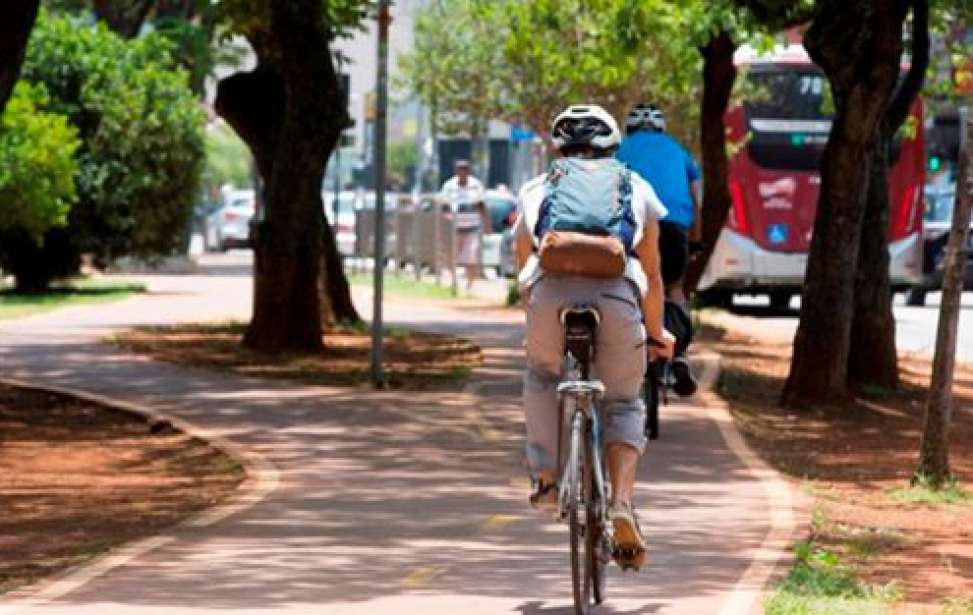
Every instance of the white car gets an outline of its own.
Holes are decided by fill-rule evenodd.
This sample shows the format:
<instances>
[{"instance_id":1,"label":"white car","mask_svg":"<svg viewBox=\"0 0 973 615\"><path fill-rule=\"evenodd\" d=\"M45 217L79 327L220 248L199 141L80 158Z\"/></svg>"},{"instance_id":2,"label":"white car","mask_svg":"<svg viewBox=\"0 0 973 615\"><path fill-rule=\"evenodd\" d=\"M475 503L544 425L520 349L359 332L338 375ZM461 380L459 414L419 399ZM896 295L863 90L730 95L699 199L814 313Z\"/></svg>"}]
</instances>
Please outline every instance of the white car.
<instances>
[{"instance_id":1,"label":"white car","mask_svg":"<svg viewBox=\"0 0 973 615\"><path fill-rule=\"evenodd\" d=\"M356 233L355 226L355 212L358 195L353 191L341 191L336 202L334 192L328 191L323 193L322 197L326 219L333 229L338 250L340 254L347 256L353 255L355 250Z\"/></svg>"},{"instance_id":2,"label":"white car","mask_svg":"<svg viewBox=\"0 0 973 615\"><path fill-rule=\"evenodd\" d=\"M250 243L250 223L255 213L255 199L253 190L236 190L226 192L223 204L211 213L205 220L205 241L207 250L224 251L234 248L248 247Z\"/></svg>"}]
</instances>

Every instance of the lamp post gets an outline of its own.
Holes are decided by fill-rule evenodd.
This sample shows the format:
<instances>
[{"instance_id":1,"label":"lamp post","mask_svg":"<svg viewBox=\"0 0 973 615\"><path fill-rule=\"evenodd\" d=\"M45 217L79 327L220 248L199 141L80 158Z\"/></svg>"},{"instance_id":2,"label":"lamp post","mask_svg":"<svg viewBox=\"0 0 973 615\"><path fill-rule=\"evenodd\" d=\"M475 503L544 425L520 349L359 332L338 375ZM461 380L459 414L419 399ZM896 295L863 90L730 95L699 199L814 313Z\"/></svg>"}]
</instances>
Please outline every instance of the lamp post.
<instances>
[{"instance_id":1,"label":"lamp post","mask_svg":"<svg viewBox=\"0 0 973 615\"><path fill-rule=\"evenodd\" d=\"M378 41L377 50L376 110L374 150L375 226L374 239L374 261L373 272L374 278L371 365L372 384L377 388L384 388L386 383L383 367L383 282L385 251L385 231L386 147L388 92L388 36L391 19L389 8L389 0L379 0L377 8Z\"/></svg>"}]
</instances>

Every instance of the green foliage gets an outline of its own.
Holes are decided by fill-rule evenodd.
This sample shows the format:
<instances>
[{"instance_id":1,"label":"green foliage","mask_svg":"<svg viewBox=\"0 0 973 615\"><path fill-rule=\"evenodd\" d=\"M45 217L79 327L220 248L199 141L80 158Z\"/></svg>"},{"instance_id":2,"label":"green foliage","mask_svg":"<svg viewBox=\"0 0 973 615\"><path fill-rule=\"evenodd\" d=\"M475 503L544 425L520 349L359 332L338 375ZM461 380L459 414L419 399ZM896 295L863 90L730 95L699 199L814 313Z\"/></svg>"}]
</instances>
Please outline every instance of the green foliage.
<instances>
[{"instance_id":1,"label":"green foliage","mask_svg":"<svg viewBox=\"0 0 973 615\"><path fill-rule=\"evenodd\" d=\"M940 615L973 615L973 597L953 597L945 600L943 604L943 609L940 613Z\"/></svg>"},{"instance_id":2,"label":"green foliage","mask_svg":"<svg viewBox=\"0 0 973 615\"><path fill-rule=\"evenodd\" d=\"M797 562L764 606L765 615L879 615L887 612L890 604L900 599L901 593L894 583L878 586L865 584L859 581L853 568L844 563L835 553L815 547L809 543L801 543L796 548Z\"/></svg>"},{"instance_id":3,"label":"green foliage","mask_svg":"<svg viewBox=\"0 0 973 615\"><path fill-rule=\"evenodd\" d=\"M273 4L283 0L218 0L216 3L219 7L222 18L226 20L229 30L248 37L260 37L267 34L272 15ZM322 0L323 15L326 27L332 38L344 37L360 30L365 19L372 12L376 5L375 0Z\"/></svg>"},{"instance_id":4,"label":"green foliage","mask_svg":"<svg viewBox=\"0 0 973 615\"><path fill-rule=\"evenodd\" d=\"M0 121L0 231L18 228L38 243L49 228L66 224L68 211L77 197L73 180L76 168L73 156L79 145L75 129L68 125L66 118L57 114L38 110L48 103L48 95L42 86L34 86L21 82L17 85ZM0 261L4 256L0 248Z\"/></svg>"},{"instance_id":5,"label":"green foliage","mask_svg":"<svg viewBox=\"0 0 973 615\"><path fill-rule=\"evenodd\" d=\"M186 74L176 69L167 39L154 33L131 41L125 41L102 26L84 27L70 18L57 18L42 14L29 43L22 76L28 82L44 84L50 94L49 109L67 116L79 132L82 142L77 156L78 170L75 177L80 199L69 218L71 239L77 249L104 257L130 255L147 258L171 252L180 240L197 194L204 151L202 132L204 116L187 84Z\"/></svg>"},{"instance_id":6,"label":"green foliage","mask_svg":"<svg viewBox=\"0 0 973 615\"><path fill-rule=\"evenodd\" d=\"M206 131L206 162L203 173L203 183L209 194L217 194L222 185L229 183L238 188L251 185L250 154L245 143L225 124L217 123Z\"/></svg>"},{"instance_id":7,"label":"green foliage","mask_svg":"<svg viewBox=\"0 0 973 615\"><path fill-rule=\"evenodd\" d=\"M142 293L147 290L143 284L120 282L106 282L94 280L75 280L70 282L52 287L49 292L42 294L29 294L25 295L0 289L0 320L14 318L19 318L49 311L65 306L108 302L126 298L136 293Z\"/></svg>"},{"instance_id":8,"label":"green foliage","mask_svg":"<svg viewBox=\"0 0 973 615\"><path fill-rule=\"evenodd\" d=\"M926 75L923 94L934 107L939 104L952 105L962 104L963 99L973 92L973 46L968 44L962 36L963 29L956 24L973 24L973 3L950 0L933 0L930 4L930 30L933 35L930 62Z\"/></svg>"},{"instance_id":9,"label":"green foliage","mask_svg":"<svg viewBox=\"0 0 973 615\"><path fill-rule=\"evenodd\" d=\"M409 175L414 172L415 168L418 163L418 153L414 142L405 141L394 143L389 145L387 152L387 167L391 182L403 186L411 183L411 178Z\"/></svg>"},{"instance_id":10,"label":"green foliage","mask_svg":"<svg viewBox=\"0 0 973 615\"><path fill-rule=\"evenodd\" d=\"M962 488L956 479L952 478L937 488L926 476L920 475L915 478L914 485L910 487L891 490L888 494L893 501L904 504L919 504L932 506L953 505L973 505L973 492Z\"/></svg>"},{"instance_id":11,"label":"green foliage","mask_svg":"<svg viewBox=\"0 0 973 615\"><path fill-rule=\"evenodd\" d=\"M702 86L700 47L721 30L731 32L735 40L768 47L774 41L767 33L775 26L809 10L810 0L789 3L686 0L537 0L529 3L516 0L443 0L421 9L414 20L415 48L400 58L404 76L398 87L407 89L436 112L442 132L466 131L476 118L495 118L524 124L544 135L553 116L567 104L588 100L602 105L620 119L635 102L653 101L666 108L670 132L694 149L698 142L697 127ZM751 5L759 5L762 23Z\"/></svg>"}]
</instances>

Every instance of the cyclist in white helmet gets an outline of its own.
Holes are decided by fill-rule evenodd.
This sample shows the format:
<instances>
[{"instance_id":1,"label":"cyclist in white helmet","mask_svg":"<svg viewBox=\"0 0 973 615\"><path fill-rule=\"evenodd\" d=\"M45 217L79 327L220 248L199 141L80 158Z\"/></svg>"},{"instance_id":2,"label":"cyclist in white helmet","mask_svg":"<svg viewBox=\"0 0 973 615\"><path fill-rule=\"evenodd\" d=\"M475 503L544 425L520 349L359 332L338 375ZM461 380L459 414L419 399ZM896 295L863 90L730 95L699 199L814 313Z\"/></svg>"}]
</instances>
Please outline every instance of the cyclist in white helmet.
<instances>
[{"instance_id":1,"label":"cyclist in white helmet","mask_svg":"<svg viewBox=\"0 0 973 615\"><path fill-rule=\"evenodd\" d=\"M615 165L624 175L619 184L631 211L631 228L621 231L631 243L624 264L624 273L608 279L552 272L541 266L544 228L550 197L561 176L557 160L550 171L527 182L519 193L518 218L514 228L520 284L526 310L527 331L525 343L527 363L524 386L524 404L527 432L527 460L535 487L529 501L536 508L549 511L557 507L556 464L559 408L555 388L560 378L564 352L560 316L561 309L580 303L596 306L602 317L596 337L594 373L604 385L605 437L613 498L610 511L617 546L639 555L625 564L641 567L645 561L645 544L631 505L638 462L645 446L644 425L645 410L640 395L648 355L671 356L674 339L663 327L663 288L658 248L658 219L666 213L650 185L612 159L621 137L616 121L607 111L596 105L573 105L560 114L552 125L552 140L565 162L582 161L593 167Z\"/></svg>"}]
</instances>

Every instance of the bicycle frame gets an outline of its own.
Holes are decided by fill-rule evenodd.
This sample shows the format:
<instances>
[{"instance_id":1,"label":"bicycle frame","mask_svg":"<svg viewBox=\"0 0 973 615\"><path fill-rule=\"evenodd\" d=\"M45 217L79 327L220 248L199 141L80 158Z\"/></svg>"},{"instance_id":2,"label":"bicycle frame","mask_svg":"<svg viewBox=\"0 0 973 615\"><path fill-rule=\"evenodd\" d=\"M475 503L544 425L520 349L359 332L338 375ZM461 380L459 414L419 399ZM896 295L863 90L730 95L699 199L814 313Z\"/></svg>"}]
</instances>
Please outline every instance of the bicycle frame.
<instances>
[{"instance_id":1,"label":"bicycle frame","mask_svg":"<svg viewBox=\"0 0 973 615\"><path fill-rule=\"evenodd\" d=\"M583 434L590 433L593 470L599 499L603 504L602 510L603 522L607 522L607 511L604 505L608 500L607 484L603 469L603 437L602 420L597 404L605 389L603 384L596 380L584 380L576 379L563 382L557 387L561 410L559 417L559 429L565 415L571 416L570 450L565 465L561 445L558 449L558 466L564 465L559 486L559 514L561 519L567 517L572 488L581 479L580 470L577 466L578 452ZM590 429L584 429L586 423L590 423ZM594 494L586 494L589 498Z\"/></svg>"}]
</instances>

